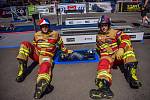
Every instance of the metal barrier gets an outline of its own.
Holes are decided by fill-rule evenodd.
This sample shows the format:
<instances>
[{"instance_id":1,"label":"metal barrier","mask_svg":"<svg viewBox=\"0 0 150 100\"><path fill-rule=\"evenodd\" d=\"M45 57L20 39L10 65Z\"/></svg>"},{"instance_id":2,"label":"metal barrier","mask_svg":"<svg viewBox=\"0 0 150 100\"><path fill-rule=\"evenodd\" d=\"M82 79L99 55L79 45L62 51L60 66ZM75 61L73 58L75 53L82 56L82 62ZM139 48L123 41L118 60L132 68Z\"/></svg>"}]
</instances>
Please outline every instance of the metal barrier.
<instances>
[{"instance_id":1,"label":"metal barrier","mask_svg":"<svg viewBox=\"0 0 150 100\"><path fill-rule=\"evenodd\" d=\"M96 34L98 33L99 29L96 27L85 27L81 28L65 28L61 29L61 35L64 42L64 44L73 44L88 43L92 43L96 42ZM127 25L128 26L112 26L113 29L117 29L121 30L130 36L132 41L142 41L143 39L144 32L142 32L139 30L138 30L131 26Z\"/></svg>"}]
</instances>

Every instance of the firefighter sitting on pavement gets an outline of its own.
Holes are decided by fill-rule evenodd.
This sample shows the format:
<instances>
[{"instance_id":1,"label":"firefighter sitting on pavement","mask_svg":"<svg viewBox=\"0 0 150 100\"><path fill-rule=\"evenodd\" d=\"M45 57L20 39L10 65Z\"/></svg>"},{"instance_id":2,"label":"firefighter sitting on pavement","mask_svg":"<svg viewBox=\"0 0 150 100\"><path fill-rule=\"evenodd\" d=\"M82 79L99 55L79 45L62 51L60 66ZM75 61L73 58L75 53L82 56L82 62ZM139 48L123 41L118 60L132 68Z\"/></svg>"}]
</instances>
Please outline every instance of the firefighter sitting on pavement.
<instances>
[{"instance_id":1,"label":"firefighter sitting on pavement","mask_svg":"<svg viewBox=\"0 0 150 100\"><path fill-rule=\"evenodd\" d=\"M122 31L113 29L111 27L111 21L109 17L105 15L102 15L98 21L98 28L100 29L98 35L97 33L96 39L97 51L100 57L100 61L97 68L97 73L95 81L96 86L98 86L98 89L92 89L90 92L90 96L92 99L111 98L112 98L114 94L113 93L110 88L110 87L112 83L111 67L115 64L123 64L124 70L124 75L131 88L138 88L142 85L141 84L138 80L136 73L137 67L138 62L135 56L135 54L133 48L131 44L130 37Z\"/></svg>"},{"instance_id":2,"label":"firefighter sitting on pavement","mask_svg":"<svg viewBox=\"0 0 150 100\"><path fill-rule=\"evenodd\" d=\"M18 56L17 55L17 59L19 62L19 68L16 80L18 82L22 82L25 78L25 76L27 68L27 62L29 57L34 61L39 63L39 66L37 79L35 91L34 98L37 99L41 98L44 93L49 86L52 79L52 72L53 58L55 54L57 49L59 49L65 53L72 53L72 50L67 50L69 49L65 48L61 37L60 36L58 32L51 30L50 29L50 23L48 19L44 18L43 18L39 21L40 29L41 31L36 32L34 35L33 43L31 43L27 41L23 41L21 44Z\"/></svg>"}]
</instances>

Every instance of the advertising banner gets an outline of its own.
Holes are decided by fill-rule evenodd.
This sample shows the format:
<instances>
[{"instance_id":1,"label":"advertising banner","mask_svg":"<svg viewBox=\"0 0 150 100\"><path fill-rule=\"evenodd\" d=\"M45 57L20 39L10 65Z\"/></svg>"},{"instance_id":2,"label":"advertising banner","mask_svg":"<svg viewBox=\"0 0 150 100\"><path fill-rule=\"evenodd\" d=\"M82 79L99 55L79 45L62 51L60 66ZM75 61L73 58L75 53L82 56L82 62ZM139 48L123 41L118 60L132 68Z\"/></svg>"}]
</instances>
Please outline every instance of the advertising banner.
<instances>
[{"instance_id":1,"label":"advertising banner","mask_svg":"<svg viewBox=\"0 0 150 100\"><path fill-rule=\"evenodd\" d=\"M0 17L9 18L7 17L12 17L12 13L13 15L14 13L18 16L26 16L26 7L24 6L11 6L13 7L1 8L0 11Z\"/></svg>"},{"instance_id":2,"label":"advertising banner","mask_svg":"<svg viewBox=\"0 0 150 100\"><path fill-rule=\"evenodd\" d=\"M86 13L86 4L71 4L68 3L64 4L59 4L58 7L60 10L61 15L62 14L67 14L65 13L69 14L73 14L82 13Z\"/></svg>"},{"instance_id":3,"label":"advertising banner","mask_svg":"<svg viewBox=\"0 0 150 100\"><path fill-rule=\"evenodd\" d=\"M69 18L65 20L65 25L71 25L84 24L97 24L98 20L98 18L90 17L85 17L81 18Z\"/></svg>"},{"instance_id":4,"label":"advertising banner","mask_svg":"<svg viewBox=\"0 0 150 100\"><path fill-rule=\"evenodd\" d=\"M32 16L32 13L33 15L36 11L36 9L35 5L29 5L27 6L28 12L28 16Z\"/></svg>"},{"instance_id":5,"label":"advertising banner","mask_svg":"<svg viewBox=\"0 0 150 100\"><path fill-rule=\"evenodd\" d=\"M118 11L121 12L136 12L140 11L140 2L119 2L119 7Z\"/></svg>"},{"instance_id":6,"label":"advertising banner","mask_svg":"<svg viewBox=\"0 0 150 100\"><path fill-rule=\"evenodd\" d=\"M64 42L64 44L74 44L87 43L91 43L96 42L96 35L77 35L73 36L62 36L62 38Z\"/></svg>"},{"instance_id":7,"label":"advertising banner","mask_svg":"<svg viewBox=\"0 0 150 100\"><path fill-rule=\"evenodd\" d=\"M113 4L110 2L90 2L89 5L89 11L92 12L111 12L115 9L115 5L111 5Z\"/></svg>"},{"instance_id":8,"label":"advertising banner","mask_svg":"<svg viewBox=\"0 0 150 100\"><path fill-rule=\"evenodd\" d=\"M56 14L56 9L54 4L50 4L52 5L46 5L40 6L36 6L37 12L44 15L45 13L45 15L52 14Z\"/></svg>"},{"instance_id":9,"label":"advertising banner","mask_svg":"<svg viewBox=\"0 0 150 100\"><path fill-rule=\"evenodd\" d=\"M22 6L13 6L11 7L10 7L13 21L26 21L27 19L27 18L26 15L27 17L26 11L26 7Z\"/></svg>"},{"instance_id":10,"label":"advertising banner","mask_svg":"<svg viewBox=\"0 0 150 100\"><path fill-rule=\"evenodd\" d=\"M11 13L10 7L6 7L8 8L0 8L0 17L3 18L8 18L12 16Z\"/></svg>"}]
</instances>

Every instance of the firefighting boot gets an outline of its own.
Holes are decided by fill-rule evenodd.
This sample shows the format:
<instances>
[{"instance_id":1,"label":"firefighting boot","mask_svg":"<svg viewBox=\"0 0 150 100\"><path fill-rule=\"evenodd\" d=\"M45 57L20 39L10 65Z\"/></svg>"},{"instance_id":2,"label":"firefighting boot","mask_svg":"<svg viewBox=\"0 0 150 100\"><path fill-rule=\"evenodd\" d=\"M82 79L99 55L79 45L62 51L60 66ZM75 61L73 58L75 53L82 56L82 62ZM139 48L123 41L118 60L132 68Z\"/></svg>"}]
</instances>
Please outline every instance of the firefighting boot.
<instances>
[{"instance_id":1,"label":"firefighting boot","mask_svg":"<svg viewBox=\"0 0 150 100\"><path fill-rule=\"evenodd\" d=\"M46 93L44 92L48 92L46 91L51 89L50 88L49 81L48 83L45 79L41 79L36 85L34 96L35 99L39 99L43 97L42 96Z\"/></svg>"},{"instance_id":2,"label":"firefighting boot","mask_svg":"<svg viewBox=\"0 0 150 100\"><path fill-rule=\"evenodd\" d=\"M125 77L131 88L133 88L137 89L142 86L141 82L139 82L139 81L136 74L137 64L139 63L135 62L133 62L125 64L125 72L124 73Z\"/></svg>"},{"instance_id":3,"label":"firefighting boot","mask_svg":"<svg viewBox=\"0 0 150 100\"><path fill-rule=\"evenodd\" d=\"M27 65L27 61L23 60L19 60L21 59L17 60L19 61L19 65L18 68L19 66L18 73L16 79L17 82L21 82L24 81L24 80L26 76Z\"/></svg>"},{"instance_id":4,"label":"firefighting boot","mask_svg":"<svg viewBox=\"0 0 150 100\"><path fill-rule=\"evenodd\" d=\"M95 82L96 80L96 85L100 88L96 89L91 89L90 92L90 97L93 99L100 99L105 98L109 99L113 97L114 95L110 88L110 85L108 81L104 79L96 79Z\"/></svg>"}]
</instances>

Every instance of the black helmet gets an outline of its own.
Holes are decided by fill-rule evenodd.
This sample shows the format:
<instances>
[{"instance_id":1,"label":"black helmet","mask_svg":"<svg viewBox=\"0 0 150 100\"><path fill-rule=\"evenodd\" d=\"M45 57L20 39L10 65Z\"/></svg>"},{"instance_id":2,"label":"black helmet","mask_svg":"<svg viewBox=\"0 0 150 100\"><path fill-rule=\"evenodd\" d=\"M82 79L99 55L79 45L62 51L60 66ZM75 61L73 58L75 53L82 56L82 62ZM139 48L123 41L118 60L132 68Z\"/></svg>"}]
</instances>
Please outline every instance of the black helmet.
<instances>
[{"instance_id":1,"label":"black helmet","mask_svg":"<svg viewBox=\"0 0 150 100\"><path fill-rule=\"evenodd\" d=\"M108 24L110 28L111 23L111 21L110 17L106 16L107 15L103 15L99 18L98 23L98 27L101 27L101 24Z\"/></svg>"}]
</instances>

